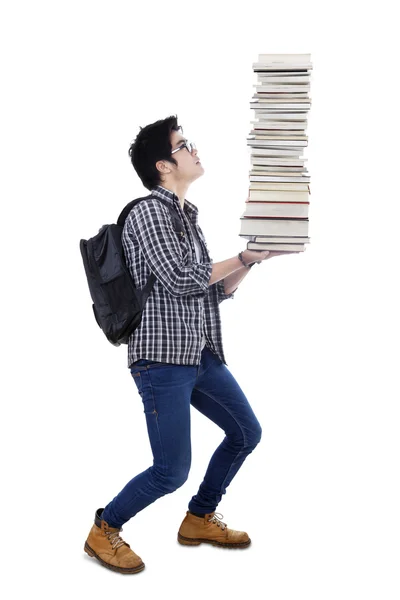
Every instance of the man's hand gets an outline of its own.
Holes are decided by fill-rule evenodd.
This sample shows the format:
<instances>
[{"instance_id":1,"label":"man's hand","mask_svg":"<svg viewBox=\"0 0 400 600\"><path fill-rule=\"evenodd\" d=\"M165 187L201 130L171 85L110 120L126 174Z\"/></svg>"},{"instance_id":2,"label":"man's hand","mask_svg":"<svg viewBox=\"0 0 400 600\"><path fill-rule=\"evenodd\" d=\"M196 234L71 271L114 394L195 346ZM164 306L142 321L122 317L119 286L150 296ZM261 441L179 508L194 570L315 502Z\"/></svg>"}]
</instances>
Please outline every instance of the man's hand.
<instances>
[{"instance_id":1,"label":"man's hand","mask_svg":"<svg viewBox=\"0 0 400 600\"><path fill-rule=\"evenodd\" d=\"M256 250L251 250L247 249L244 251L242 251L242 255L247 265L254 263L260 263L265 261L274 256L292 254L299 254L301 251L280 251L262 250L264 251Z\"/></svg>"},{"instance_id":2,"label":"man's hand","mask_svg":"<svg viewBox=\"0 0 400 600\"><path fill-rule=\"evenodd\" d=\"M275 256L293 254L298 254L301 252L299 251L269 251L269 253L267 257L263 260L267 260Z\"/></svg>"}]
</instances>

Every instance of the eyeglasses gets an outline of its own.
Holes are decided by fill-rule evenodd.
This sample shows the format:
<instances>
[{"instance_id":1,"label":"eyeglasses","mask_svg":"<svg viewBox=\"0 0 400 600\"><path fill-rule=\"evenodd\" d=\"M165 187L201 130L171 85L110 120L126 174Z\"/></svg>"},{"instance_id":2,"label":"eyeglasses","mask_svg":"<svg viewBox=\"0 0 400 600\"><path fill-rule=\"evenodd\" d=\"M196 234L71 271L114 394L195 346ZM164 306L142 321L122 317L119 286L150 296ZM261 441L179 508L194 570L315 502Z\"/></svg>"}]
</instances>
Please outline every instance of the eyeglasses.
<instances>
[{"instance_id":1,"label":"eyeglasses","mask_svg":"<svg viewBox=\"0 0 400 600\"><path fill-rule=\"evenodd\" d=\"M176 150L171 151L171 155L172 154L186 147L189 153L193 153L191 152L196 149L196 145L194 143L187 141L185 141L182 145L175 149Z\"/></svg>"}]
</instances>

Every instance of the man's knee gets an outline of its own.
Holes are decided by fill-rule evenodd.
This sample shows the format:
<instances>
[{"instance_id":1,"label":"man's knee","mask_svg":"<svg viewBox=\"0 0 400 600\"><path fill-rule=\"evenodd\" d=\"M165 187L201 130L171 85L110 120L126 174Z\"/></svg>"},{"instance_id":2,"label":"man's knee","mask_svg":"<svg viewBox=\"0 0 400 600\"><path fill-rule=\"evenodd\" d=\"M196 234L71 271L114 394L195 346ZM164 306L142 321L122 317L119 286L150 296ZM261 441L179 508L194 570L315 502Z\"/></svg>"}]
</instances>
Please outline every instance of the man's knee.
<instances>
[{"instance_id":1,"label":"man's knee","mask_svg":"<svg viewBox=\"0 0 400 600\"><path fill-rule=\"evenodd\" d=\"M159 484L164 489L166 493L171 493L175 491L180 487L187 481L189 473L190 467L184 466L185 467L170 469L163 477Z\"/></svg>"},{"instance_id":2,"label":"man's knee","mask_svg":"<svg viewBox=\"0 0 400 600\"><path fill-rule=\"evenodd\" d=\"M249 446L253 448L255 448L260 441L262 436L262 429L260 425L261 424L258 424L252 428L248 436L247 442L247 446Z\"/></svg>"}]
</instances>

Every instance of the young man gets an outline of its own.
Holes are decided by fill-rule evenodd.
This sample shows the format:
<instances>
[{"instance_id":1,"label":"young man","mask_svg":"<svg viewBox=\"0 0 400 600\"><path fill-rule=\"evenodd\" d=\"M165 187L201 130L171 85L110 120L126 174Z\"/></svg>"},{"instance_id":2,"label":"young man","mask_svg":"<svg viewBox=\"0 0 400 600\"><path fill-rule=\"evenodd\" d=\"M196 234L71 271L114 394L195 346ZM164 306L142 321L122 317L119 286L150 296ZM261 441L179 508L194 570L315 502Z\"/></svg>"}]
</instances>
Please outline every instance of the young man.
<instances>
[{"instance_id":1,"label":"young man","mask_svg":"<svg viewBox=\"0 0 400 600\"><path fill-rule=\"evenodd\" d=\"M136 475L104 508L98 509L84 549L104 566L121 573L136 573L144 569L144 562L119 535L125 522L159 498L176 490L186 481L191 466L190 409L192 405L225 431L225 437L212 456L202 483L188 505L188 509L178 531L178 540L181 544L197 545L203 542L227 548L246 548L251 542L247 533L228 528L215 511L226 489L248 455L254 450L261 438L261 427L245 395L228 369L223 352L219 303L233 295L253 264L278 253L245 250L239 255L213 264L202 231L198 223L198 208L185 198L189 185L204 173L195 146L184 139L175 115L142 128L129 150L132 163L143 184L153 197L138 204L131 211L124 226L122 240L126 262L136 287L143 288L152 272L157 279L144 307L141 322L128 341L128 367L142 399L154 462L148 469ZM177 236L168 208L158 198L166 200L180 216L185 236Z\"/></svg>"}]
</instances>

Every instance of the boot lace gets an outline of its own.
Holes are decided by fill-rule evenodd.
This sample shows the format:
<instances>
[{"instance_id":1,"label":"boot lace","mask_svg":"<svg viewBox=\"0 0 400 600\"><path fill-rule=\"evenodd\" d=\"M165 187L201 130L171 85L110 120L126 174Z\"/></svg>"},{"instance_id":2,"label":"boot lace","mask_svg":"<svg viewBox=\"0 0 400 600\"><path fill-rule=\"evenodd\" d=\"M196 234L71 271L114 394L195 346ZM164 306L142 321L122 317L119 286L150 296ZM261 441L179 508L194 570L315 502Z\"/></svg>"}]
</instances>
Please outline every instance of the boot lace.
<instances>
[{"instance_id":1,"label":"boot lace","mask_svg":"<svg viewBox=\"0 0 400 600\"><path fill-rule=\"evenodd\" d=\"M213 522L214 523L223 530L227 527L226 523L222 522L223 515L220 513L214 513L214 515L210 518L208 520L209 522Z\"/></svg>"},{"instance_id":2,"label":"boot lace","mask_svg":"<svg viewBox=\"0 0 400 600\"><path fill-rule=\"evenodd\" d=\"M112 545L112 550L117 549L126 543L119 535L118 531L112 532L105 530L105 534L109 540ZM121 529L119 531L122 531L122 527Z\"/></svg>"}]
</instances>

